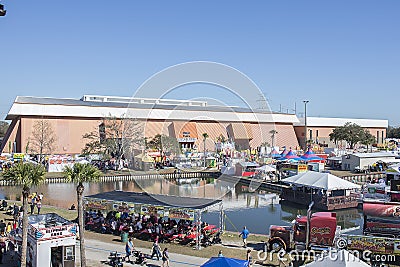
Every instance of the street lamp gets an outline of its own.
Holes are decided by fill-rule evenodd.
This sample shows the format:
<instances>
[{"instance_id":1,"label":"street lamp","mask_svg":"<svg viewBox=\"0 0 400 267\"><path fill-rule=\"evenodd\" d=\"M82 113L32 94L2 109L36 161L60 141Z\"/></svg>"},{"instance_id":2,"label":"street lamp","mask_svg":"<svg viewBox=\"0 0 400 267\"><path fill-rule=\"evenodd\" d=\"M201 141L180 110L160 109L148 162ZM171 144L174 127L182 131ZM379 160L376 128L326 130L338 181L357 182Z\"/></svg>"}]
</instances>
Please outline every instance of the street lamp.
<instances>
[{"instance_id":1,"label":"street lamp","mask_svg":"<svg viewBox=\"0 0 400 267\"><path fill-rule=\"evenodd\" d=\"M307 100L303 100L304 106L304 115L305 113L304 122L304 136L305 134L304 139L304 152L306 152L307 148L307 103L309 103L309 101Z\"/></svg>"},{"instance_id":2,"label":"street lamp","mask_svg":"<svg viewBox=\"0 0 400 267\"><path fill-rule=\"evenodd\" d=\"M6 14L6 10L4 9L4 5L2 4L0 4L0 16L5 16Z\"/></svg>"}]
</instances>

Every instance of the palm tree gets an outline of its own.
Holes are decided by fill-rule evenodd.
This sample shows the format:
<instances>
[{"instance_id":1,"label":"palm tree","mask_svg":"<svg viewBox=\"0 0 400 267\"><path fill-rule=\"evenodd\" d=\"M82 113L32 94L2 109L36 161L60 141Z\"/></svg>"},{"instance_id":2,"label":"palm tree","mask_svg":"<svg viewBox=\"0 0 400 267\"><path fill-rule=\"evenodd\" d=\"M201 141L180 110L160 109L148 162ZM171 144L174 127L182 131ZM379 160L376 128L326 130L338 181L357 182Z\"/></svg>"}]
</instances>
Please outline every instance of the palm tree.
<instances>
[{"instance_id":1,"label":"palm tree","mask_svg":"<svg viewBox=\"0 0 400 267\"><path fill-rule=\"evenodd\" d=\"M274 143L275 139L275 136L278 132L274 129L273 129L268 132L271 134L271 137L272 149L274 148L275 141Z\"/></svg>"},{"instance_id":2,"label":"palm tree","mask_svg":"<svg viewBox=\"0 0 400 267\"><path fill-rule=\"evenodd\" d=\"M204 167L206 167L206 139L210 136L206 133L203 133L202 136L203 136L204 148Z\"/></svg>"},{"instance_id":3,"label":"palm tree","mask_svg":"<svg viewBox=\"0 0 400 267\"><path fill-rule=\"evenodd\" d=\"M23 208L22 235L21 267L25 267L26 265L27 246L28 228L28 195L29 197L31 187L39 185L45 181L45 175L46 171L42 165L38 165L31 163L23 163L21 162L16 164L9 169L4 172L2 179L12 184L22 186Z\"/></svg>"},{"instance_id":4,"label":"palm tree","mask_svg":"<svg viewBox=\"0 0 400 267\"><path fill-rule=\"evenodd\" d=\"M83 183L88 182L92 182L98 180L101 173L97 168L93 166L88 163L82 164L77 163L72 167L66 167L63 173L65 178L70 182L76 183L77 187L76 192L77 190L78 216L79 236L80 244L81 267L86 267L86 260L84 238L84 229L83 206L83 202L82 198L84 189Z\"/></svg>"}]
</instances>

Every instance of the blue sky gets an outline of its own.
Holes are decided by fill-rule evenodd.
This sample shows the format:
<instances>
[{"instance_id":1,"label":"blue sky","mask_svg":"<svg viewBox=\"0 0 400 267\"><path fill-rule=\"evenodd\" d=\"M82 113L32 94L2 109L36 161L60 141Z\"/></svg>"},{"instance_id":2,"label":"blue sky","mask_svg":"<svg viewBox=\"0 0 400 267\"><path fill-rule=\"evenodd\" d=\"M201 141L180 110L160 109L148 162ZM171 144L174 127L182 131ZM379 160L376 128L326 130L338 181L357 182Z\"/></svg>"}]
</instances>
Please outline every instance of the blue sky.
<instances>
[{"instance_id":1,"label":"blue sky","mask_svg":"<svg viewBox=\"0 0 400 267\"><path fill-rule=\"evenodd\" d=\"M23 95L79 98L84 94L132 96L137 88L154 73L175 64L197 60L218 62L234 67L249 76L264 92L273 110L278 111L281 105L284 112L293 108L296 101L298 109L303 109L302 99L308 99L307 113L311 116L345 117L389 119L390 125L400 125L400 118L397 109L400 92L400 1L339 0L335 1L170 1L105 1L101 0L69 1L39 0L33 1L3 0L8 15L0 18L0 91L0 117L4 118L16 95ZM241 105L239 99L219 91L214 86L184 86L167 96L178 98L216 97L231 105Z\"/></svg>"}]
</instances>

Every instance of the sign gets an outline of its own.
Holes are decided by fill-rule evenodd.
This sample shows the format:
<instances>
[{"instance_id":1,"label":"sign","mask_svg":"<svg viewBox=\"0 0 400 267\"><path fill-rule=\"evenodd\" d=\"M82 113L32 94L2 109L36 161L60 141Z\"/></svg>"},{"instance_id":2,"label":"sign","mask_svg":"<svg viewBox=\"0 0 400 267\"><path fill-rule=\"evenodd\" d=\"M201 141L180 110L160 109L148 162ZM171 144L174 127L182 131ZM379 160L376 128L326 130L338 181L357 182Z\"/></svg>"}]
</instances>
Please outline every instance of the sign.
<instances>
[{"instance_id":1,"label":"sign","mask_svg":"<svg viewBox=\"0 0 400 267\"><path fill-rule=\"evenodd\" d=\"M305 164L298 164L297 171L299 173L307 172L308 170L308 166Z\"/></svg>"},{"instance_id":2,"label":"sign","mask_svg":"<svg viewBox=\"0 0 400 267\"><path fill-rule=\"evenodd\" d=\"M189 220L193 221L194 219L194 210L186 209L169 209L169 215L168 217L172 219L180 219Z\"/></svg>"},{"instance_id":3,"label":"sign","mask_svg":"<svg viewBox=\"0 0 400 267\"><path fill-rule=\"evenodd\" d=\"M40 226L37 228L31 225L29 229L29 234L39 241L44 241L46 240L58 238L75 236L77 232L77 225L73 223L73 224L68 225L58 226L47 228L40 228Z\"/></svg>"},{"instance_id":4,"label":"sign","mask_svg":"<svg viewBox=\"0 0 400 267\"><path fill-rule=\"evenodd\" d=\"M391 217L400 218L400 205L387 204L375 203L370 203L366 202L364 203L363 204L363 209L364 215L376 217Z\"/></svg>"},{"instance_id":5,"label":"sign","mask_svg":"<svg viewBox=\"0 0 400 267\"><path fill-rule=\"evenodd\" d=\"M108 201L106 200L101 200L89 199L91 200L87 200L86 205L86 209L101 210L107 210L108 208Z\"/></svg>"},{"instance_id":6,"label":"sign","mask_svg":"<svg viewBox=\"0 0 400 267\"><path fill-rule=\"evenodd\" d=\"M180 142L188 143L192 142L196 142L197 140L197 138L185 137L181 138L177 138L177 141Z\"/></svg>"},{"instance_id":7,"label":"sign","mask_svg":"<svg viewBox=\"0 0 400 267\"><path fill-rule=\"evenodd\" d=\"M400 255L400 240L396 239L387 238L383 238L363 236L347 236L347 240L348 244L347 249L350 250L356 250L363 251L368 250L374 253L385 254L389 254Z\"/></svg>"},{"instance_id":8,"label":"sign","mask_svg":"<svg viewBox=\"0 0 400 267\"><path fill-rule=\"evenodd\" d=\"M164 217L167 212L165 211L163 206L156 206L142 205L141 210L141 214L144 215L153 215L161 217Z\"/></svg>"},{"instance_id":9,"label":"sign","mask_svg":"<svg viewBox=\"0 0 400 267\"><path fill-rule=\"evenodd\" d=\"M13 159L20 160L22 160L24 157L24 153L14 153L13 155Z\"/></svg>"}]
</instances>

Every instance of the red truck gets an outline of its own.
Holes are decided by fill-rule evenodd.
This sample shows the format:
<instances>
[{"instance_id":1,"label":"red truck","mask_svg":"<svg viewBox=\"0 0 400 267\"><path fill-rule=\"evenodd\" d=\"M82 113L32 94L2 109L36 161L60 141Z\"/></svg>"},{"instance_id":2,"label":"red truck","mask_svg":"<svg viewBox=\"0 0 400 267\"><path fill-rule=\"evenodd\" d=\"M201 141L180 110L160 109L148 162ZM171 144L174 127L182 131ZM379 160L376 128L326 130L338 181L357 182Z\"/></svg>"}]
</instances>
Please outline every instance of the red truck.
<instances>
[{"instance_id":1,"label":"red truck","mask_svg":"<svg viewBox=\"0 0 400 267\"><path fill-rule=\"evenodd\" d=\"M307 216L298 217L292 226L278 226L272 225L270 228L270 237L268 243L269 250L273 251L297 249L301 248L304 249L314 246L327 247L332 247L334 244L337 226L336 213L328 212L318 212L311 214L310 209L312 205L311 204Z\"/></svg>"},{"instance_id":2,"label":"red truck","mask_svg":"<svg viewBox=\"0 0 400 267\"><path fill-rule=\"evenodd\" d=\"M270 235L268 243L268 250L277 252L282 249L286 251L295 250L306 250L310 249L319 250L333 248L355 250L362 252L368 250L373 255L389 255L393 258L389 262L396 265L400 265L400 238L396 235L388 235L387 233L398 229L397 226L393 226L393 222L382 227L382 222L374 227L367 222L364 227L367 225L371 228L363 230L366 235L356 235L344 234L338 226L337 228L336 214L331 212L318 212L311 214L311 208L314 203L311 203L307 212L307 216L297 217L292 226L278 226L272 225L270 228ZM367 209L367 214L372 214L372 208L377 209L377 206L372 206ZM397 216L397 209L394 209L393 215ZM365 230L369 230L367 234Z\"/></svg>"}]
</instances>

